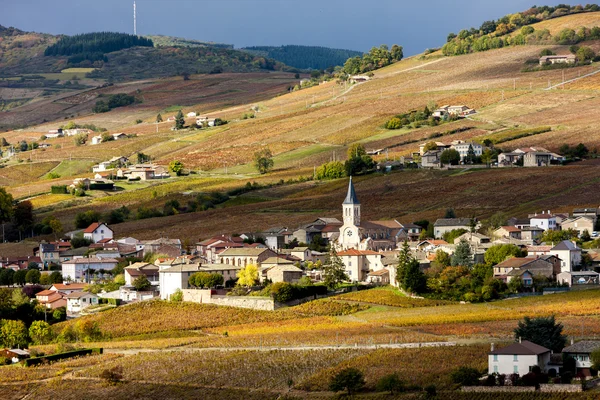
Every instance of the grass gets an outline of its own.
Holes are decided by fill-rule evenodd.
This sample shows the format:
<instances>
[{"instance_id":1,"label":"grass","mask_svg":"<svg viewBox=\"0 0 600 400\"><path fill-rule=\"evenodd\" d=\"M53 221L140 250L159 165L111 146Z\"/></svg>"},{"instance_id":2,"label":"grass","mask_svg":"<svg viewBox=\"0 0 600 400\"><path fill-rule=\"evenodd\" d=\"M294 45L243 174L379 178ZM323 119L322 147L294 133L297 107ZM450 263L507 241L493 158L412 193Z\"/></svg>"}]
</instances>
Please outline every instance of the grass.
<instances>
[{"instance_id":1,"label":"grass","mask_svg":"<svg viewBox=\"0 0 600 400\"><path fill-rule=\"evenodd\" d=\"M372 289L349 293L337 296L338 299L343 300L355 301L369 303L405 308L424 307L439 306L451 304L451 302L438 300L420 299L414 299L406 296L395 288L390 286Z\"/></svg>"},{"instance_id":2,"label":"grass","mask_svg":"<svg viewBox=\"0 0 600 400\"><path fill-rule=\"evenodd\" d=\"M66 177L79 175L87 173L92 175L92 167L95 163L93 161L85 160L72 160L68 161L63 161L41 179L48 179L50 173L54 173L59 175L61 177Z\"/></svg>"},{"instance_id":3,"label":"grass","mask_svg":"<svg viewBox=\"0 0 600 400\"><path fill-rule=\"evenodd\" d=\"M70 194L47 194L43 195L34 197L30 200L34 208L37 209L57 204L66 201L74 200L75 198Z\"/></svg>"},{"instance_id":4,"label":"grass","mask_svg":"<svg viewBox=\"0 0 600 400\"><path fill-rule=\"evenodd\" d=\"M61 70L61 73L80 73L84 74L87 73L92 72L96 69L94 68L69 68Z\"/></svg>"}]
</instances>

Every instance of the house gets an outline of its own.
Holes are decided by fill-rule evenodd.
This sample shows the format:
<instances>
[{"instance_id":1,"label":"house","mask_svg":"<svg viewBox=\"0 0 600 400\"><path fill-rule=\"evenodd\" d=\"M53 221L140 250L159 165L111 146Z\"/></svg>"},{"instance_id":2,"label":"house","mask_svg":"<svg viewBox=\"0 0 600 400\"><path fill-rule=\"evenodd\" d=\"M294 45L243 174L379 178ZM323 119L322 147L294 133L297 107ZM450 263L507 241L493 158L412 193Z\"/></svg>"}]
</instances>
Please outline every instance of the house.
<instances>
[{"instance_id":1,"label":"house","mask_svg":"<svg viewBox=\"0 0 600 400\"><path fill-rule=\"evenodd\" d=\"M443 151L437 150L431 150L422 155L421 160L421 166L424 168L440 168L441 166L440 156L442 152Z\"/></svg>"},{"instance_id":2,"label":"house","mask_svg":"<svg viewBox=\"0 0 600 400\"><path fill-rule=\"evenodd\" d=\"M20 349L4 349L0 350L0 358L5 358L10 360L14 364L18 363L23 360L30 358L30 353L28 350Z\"/></svg>"},{"instance_id":3,"label":"house","mask_svg":"<svg viewBox=\"0 0 600 400\"><path fill-rule=\"evenodd\" d=\"M37 293L36 296L36 300L47 309L52 310L61 307L66 307L67 305L66 294L58 291L52 290L44 290Z\"/></svg>"},{"instance_id":4,"label":"house","mask_svg":"<svg viewBox=\"0 0 600 400\"><path fill-rule=\"evenodd\" d=\"M549 209L547 213L543 212L540 214L534 214L529 216L530 220L530 227L537 227L543 229L544 231L551 230L555 230L558 228L555 215L551 214L550 210Z\"/></svg>"},{"instance_id":5,"label":"house","mask_svg":"<svg viewBox=\"0 0 600 400\"><path fill-rule=\"evenodd\" d=\"M105 223L97 222L93 223L87 228L83 232L83 237L89 240L93 243L97 243L104 239L113 239L113 231Z\"/></svg>"},{"instance_id":6,"label":"house","mask_svg":"<svg viewBox=\"0 0 600 400\"><path fill-rule=\"evenodd\" d=\"M66 251L60 253L59 257L60 259L60 264L72 260L79 258L83 258L87 253L89 251L89 247L81 247L74 249L70 249Z\"/></svg>"},{"instance_id":7,"label":"house","mask_svg":"<svg viewBox=\"0 0 600 400\"><path fill-rule=\"evenodd\" d=\"M526 269L514 269L508 273L506 278L507 282L511 282L515 279L519 279L521 281L524 288L531 288L533 285L534 279L533 281L534 276L532 272Z\"/></svg>"},{"instance_id":8,"label":"house","mask_svg":"<svg viewBox=\"0 0 600 400\"><path fill-rule=\"evenodd\" d=\"M566 240L559 243L551 249L549 253L554 255L561 259L561 271L563 272L567 271L569 272L573 271L575 267L580 267L582 258L582 253L581 249L577 245L570 241Z\"/></svg>"},{"instance_id":9,"label":"house","mask_svg":"<svg viewBox=\"0 0 600 400\"><path fill-rule=\"evenodd\" d=\"M59 246L53 243L40 243L39 250L39 256L43 266L46 267L50 264L54 263L55 264L60 264L60 255Z\"/></svg>"},{"instance_id":10,"label":"house","mask_svg":"<svg viewBox=\"0 0 600 400\"><path fill-rule=\"evenodd\" d=\"M572 214L573 218L582 217L587 217L593 220L595 225L596 224L600 212L600 208L585 208L583 209L574 209Z\"/></svg>"},{"instance_id":11,"label":"house","mask_svg":"<svg viewBox=\"0 0 600 400\"><path fill-rule=\"evenodd\" d=\"M308 247L298 247L291 249L281 249L278 254L289 256L302 262L313 261L312 252Z\"/></svg>"},{"instance_id":12,"label":"house","mask_svg":"<svg viewBox=\"0 0 600 400\"><path fill-rule=\"evenodd\" d=\"M244 267L251 264L260 265L265 260L271 257L276 257L278 254L267 248L229 248L217 255L218 263Z\"/></svg>"},{"instance_id":13,"label":"house","mask_svg":"<svg viewBox=\"0 0 600 400\"><path fill-rule=\"evenodd\" d=\"M438 219L434 224L434 236L438 239L442 237L444 233L449 232L453 230L464 229L468 231L471 230L471 226L472 222L470 218L444 218L442 219Z\"/></svg>"},{"instance_id":14,"label":"house","mask_svg":"<svg viewBox=\"0 0 600 400\"><path fill-rule=\"evenodd\" d=\"M134 287L130 285L125 285L120 287L118 291L119 295L118 297L121 301L125 302L142 301L150 300L154 298L159 296L159 292L156 286L153 286L145 290L138 290Z\"/></svg>"},{"instance_id":15,"label":"house","mask_svg":"<svg viewBox=\"0 0 600 400\"><path fill-rule=\"evenodd\" d=\"M46 134L45 135L47 139L55 138L64 137L64 133L62 129L58 129L56 130L51 130Z\"/></svg>"},{"instance_id":16,"label":"house","mask_svg":"<svg viewBox=\"0 0 600 400\"><path fill-rule=\"evenodd\" d=\"M557 274L557 282L563 284L567 284L570 288L571 286L586 285L597 285L600 283L599 278L600 274L596 272L592 271L567 271Z\"/></svg>"},{"instance_id":17,"label":"house","mask_svg":"<svg viewBox=\"0 0 600 400\"><path fill-rule=\"evenodd\" d=\"M577 375L582 375L588 377L592 376L591 371L592 363L590 357L591 353L600 348L600 341L593 341L586 340L575 343L571 342L570 346L566 347L562 350L562 354L573 358L576 362L576 369Z\"/></svg>"},{"instance_id":18,"label":"house","mask_svg":"<svg viewBox=\"0 0 600 400\"><path fill-rule=\"evenodd\" d=\"M529 271L532 276L536 276L545 277L553 280L556 275L554 275L560 271L555 271L553 263L549 261L536 257L531 257L519 258L515 257L503 261L493 267L494 275L497 278L509 283L512 278L516 276L522 276L515 273L510 275L511 272L516 271Z\"/></svg>"},{"instance_id":19,"label":"house","mask_svg":"<svg viewBox=\"0 0 600 400\"><path fill-rule=\"evenodd\" d=\"M370 271L377 271L384 268L382 261L382 253L366 250L349 249L338 253L338 255L341 259L345 267L345 271L352 282L362 282L367 280L367 276Z\"/></svg>"},{"instance_id":20,"label":"house","mask_svg":"<svg viewBox=\"0 0 600 400\"><path fill-rule=\"evenodd\" d=\"M595 223L593 219L586 216L579 216L577 217L571 218L561 222L561 230L569 230L571 229L577 231L580 238L586 230L589 236L595 231Z\"/></svg>"},{"instance_id":21,"label":"house","mask_svg":"<svg viewBox=\"0 0 600 400\"><path fill-rule=\"evenodd\" d=\"M351 83L361 83L369 81L371 79L369 76L365 75L355 75L350 77L349 79ZM305 81L310 82L309 78L301 81L301 86L302 84L302 82Z\"/></svg>"},{"instance_id":22,"label":"house","mask_svg":"<svg viewBox=\"0 0 600 400\"><path fill-rule=\"evenodd\" d=\"M125 139L129 137L124 133L114 133L116 134L112 134L113 139L116 140Z\"/></svg>"},{"instance_id":23,"label":"house","mask_svg":"<svg viewBox=\"0 0 600 400\"><path fill-rule=\"evenodd\" d=\"M186 117L191 118L196 117L197 115L197 113L195 112L190 112L186 114Z\"/></svg>"},{"instance_id":24,"label":"house","mask_svg":"<svg viewBox=\"0 0 600 400\"><path fill-rule=\"evenodd\" d=\"M390 271L386 268L376 271L372 271L367 274L367 280L366 278L367 283L379 284L384 285L390 284Z\"/></svg>"},{"instance_id":25,"label":"house","mask_svg":"<svg viewBox=\"0 0 600 400\"><path fill-rule=\"evenodd\" d=\"M200 264L182 264L159 270L160 293L161 299L168 300L176 291L191 288L188 281L190 276L195 273L202 271Z\"/></svg>"},{"instance_id":26,"label":"house","mask_svg":"<svg viewBox=\"0 0 600 400\"><path fill-rule=\"evenodd\" d=\"M303 275L303 271L292 264L278 264L271 267L266 270L266 277L274 283L280 282L295 283L299 282Z\"/></svg>"},{"instance_id":27,"label":"house","mask_svg":"<svg viewBox=\"0 0 600 400\"><path fill-rule=\"evenodd\" d=\"M505 238L521 240L521 229L520 229L515 226L502 226L494 231L494 236L502 238Z\"/></svg>"},{"instance_id":28,"label":"house","mask_svg":"<svg viewBox=\"0 0 600 400\"><path fill-rule=\"evenodd\" d=\"M84 283L66 283L62 284L55 284L48 289L51 291L59 291L68 295L74 292L81 291L88 285Z\"/></svg>"},{"instance_id":29,"label":"house","mask_svg":"<svg viewBox=\"0 0 600 400\"><path fill-rule=\"evenodd\" d=\"M143 246L143 254L145 255L150 253L161 254L166 254L172 257L180 257L183 250L182 244L180 239L175 239L165 238L161 237L161 238L152 240L144 241L140 242Z\"/></svg>"},{"instance_id":30,"label":"house","mask_svg":"<svg viewBox=\"0 0 600 400\"><path fill-rule=\"evenodd\" d=\"M576 56L572 54L566 55L548 55L540 57L539 62L541 66L552 64L574 64L576 61Z\"/></svg>"},{"instance_id":31,"label":"house","mask_svg":"<svg viewBox=\"0 0 600 400\"><path fill-rule=\"evenodd\" d=\"M78 314L82 311L90 306L98 304L98 299L99 297L95 294L88 292L83 292L79 291L67 295L67 315L74 315Z\"/></svg>"},{"instance_id":32,"label":"house","mask_svg":"<svg viewBox=\"0 0 600 400\"><path fill-rule=\"evenodd\" d=\"M435 118L444 118L453 115L460 117L465 117L476 113L476 111L464 105L457 105L455 106L445 105L433 111L432 116Z\"/></svg>"},{"instance_id":33,"label":"house","mask_svg":"<svg viewBox=\"0 0 600 400\"><path fill-rule=\"evenodd\" d=\"M495 349L493 343L490 354L488 352L488 374L495 374L506 375L517 374L521 376L525 375L531 371L531 367L539 366L543 372L550 360L551 350L526 340L519 340L519 343L515 343L501 349Z\"/></svg>"},{"instance_id":34,"label":"house","mask_svg":"<svg viewBox=\"0 0 600 400\"><path fill-rule=\"evenodd\" d=\"M158 265L141 262L137 262L128 266L124 268L124 275L126 284L131 286L136 279L144 275L152 285L157 286L159 285L159 269Z\"/></svg>"},{"instance_id":35,"label":"house","mask_svg":"<svg viewBox=\"0 0 600 400\"><path fill-rule=\"evenodd\" d=\"M481 157L483 150L483 146L480 144L472 142L459 141L452 142L451 148L459 152L461 158L461 162L464 162L469 153L471 149L476 157Z\"/></svg>"},{"instance_id":36,"label":"house","mask_svg":"<svg viewBox=\"0 0 600 400\"><path fill-rule=\"evenodd\" d=\"M89 274L100 270L109 271L113 269L118 263L117 259L109 258L104 259L92 257L93 258L80 258L69 261L62 264L62 274L64 279L69 279L76 281L81 281L89 278Z\"/></svg>"},{"instance_id":37,"label":"house","mask_svg":"<svg viewBox=\"0 0 600 400\"><path fill-rule=\"evenodd\" d=\"M443 151L450 148L452 146L451 145L443 143L444 142L434 142L436 146L435 150L442 152ZM420 144L419 149L419 155L422 156L427 152L425 152L425 148L430 142L425 142Z\"/></svg>"},{"instance_id":38,"label":"house","mask_svg":"<svg viewBox=\"0 0 600 400\"><path fill-rule=\"evenodd\" d=\"M533 227L529 226L531 227L525 227L521 229L521 236L520 240L526 241L532 243L537 240L543 235L544 231L542 228L537 227Z\"/></svg>"},{"instance_id":39,"label":"house","mask_svg":"<svg viewBox=\"0 0 600 400\"><path fill-rule=\"evenodd\" d=\"M205 116L203 117L198 117L196 120L196 124L199 126L205 126L214 127L216 119L214 118L209 118Z\"/></svg>"},{"instance_id":40,"label":"house","mask_svg":"<svg viewBox=\"0 0 600 400\"><path fill-rule=\"evenodd\" d=\"M490 247L485 245L491 245L491 241L489 237L478 233L467 232L455 239L454 244L458 244L464 240L470 244L474 247Z\"/></svg>"},{"instance_id":41,"label":"house","mask_svg":"<svg viewBox=\"0 0 600 400\"><path fill-rule=\"evenodd\" d=\"M88 129L77 128L73 129L63 129L63 131L64 135L69 136L74 136L80 134L85 134L87 135L92 133L92 130Z\"/></svg>"},{"instance_id":42,"label":"house","mask_svg":"<svg viewBox=\"0 0 600 400\"><path fill-rule=\"evenodd\" d=\"M91 145L97 145L101 143L102 143L102 137L103 136L100 135L92 137L91 141Z\"/></svg>"}]
</instances>

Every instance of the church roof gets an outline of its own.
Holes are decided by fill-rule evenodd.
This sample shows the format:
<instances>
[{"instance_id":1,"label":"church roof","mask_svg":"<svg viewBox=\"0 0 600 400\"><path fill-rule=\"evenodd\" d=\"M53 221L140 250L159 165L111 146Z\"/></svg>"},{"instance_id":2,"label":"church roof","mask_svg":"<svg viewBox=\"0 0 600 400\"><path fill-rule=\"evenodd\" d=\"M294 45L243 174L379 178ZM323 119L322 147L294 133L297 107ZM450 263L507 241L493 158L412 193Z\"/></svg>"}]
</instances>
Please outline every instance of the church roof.
<instances>
[{"instance_id":1,"label":"church roof","mask_svg":"<svg viewBox=\"0 0 600 400\"><path fill-rule=\"evenodd\" d=\"M360 204L360 203L357 198L353 183L352 182L352 177L350 177L347 195L343 203L344 204Z\"/></svg>"}]
</instances>

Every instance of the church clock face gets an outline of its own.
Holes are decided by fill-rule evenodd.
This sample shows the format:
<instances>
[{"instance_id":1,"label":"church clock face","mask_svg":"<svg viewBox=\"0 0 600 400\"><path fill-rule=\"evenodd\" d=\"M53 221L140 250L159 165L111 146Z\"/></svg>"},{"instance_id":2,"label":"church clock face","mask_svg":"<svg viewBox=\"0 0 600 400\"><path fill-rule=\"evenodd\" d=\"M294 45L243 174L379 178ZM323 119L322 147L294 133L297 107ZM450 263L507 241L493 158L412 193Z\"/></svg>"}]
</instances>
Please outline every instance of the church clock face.
<instances>
[{"instance_id":1,"label":"church clock face","mask_svg":"<svg viewBox=\"0 0 600 400\"><path fill-rule=\"evenodd\" d=\"M352 230L348 229L346 231L346 235L349 237L351 237L353 234Z\"/></svg>"}]
</instances>

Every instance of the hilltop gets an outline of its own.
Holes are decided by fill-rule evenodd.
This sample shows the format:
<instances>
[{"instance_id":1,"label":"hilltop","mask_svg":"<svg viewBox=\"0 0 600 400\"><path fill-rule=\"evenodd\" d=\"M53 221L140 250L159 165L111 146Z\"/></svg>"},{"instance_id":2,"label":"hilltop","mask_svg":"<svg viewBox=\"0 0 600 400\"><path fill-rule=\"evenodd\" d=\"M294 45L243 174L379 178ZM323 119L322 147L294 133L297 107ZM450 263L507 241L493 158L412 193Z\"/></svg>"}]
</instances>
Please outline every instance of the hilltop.
<instances>
[{"instance_id":1,"label":"hilltop","mask_svg":"<svg viewBox=\"0 0 600 400\"><path fill-rule=\"evenodd\" d=\"M145 37L153 41L156 47L208 47L221 48L232 49L235 47L230 44L219 43L213 42L206 42L198 40L193 39L189 39L171 36L163 35L145 35Z\"/></svg>"},{"instance_id":2,"label":"hilltop","mask_svg":"<svg viewBox=\"0 0 600 400\"><path fill-rule=\"evenodd\" d=\"M350 50L329 48L317 46L308 46L289 45L280 47L268 46L255 46L242 48L241 50L257 55L274 59L290 66L302 69L317 69L322 70L330 67L341 66L350 58L363 55L361 52Z\"/></svg>"}]
</instances>

